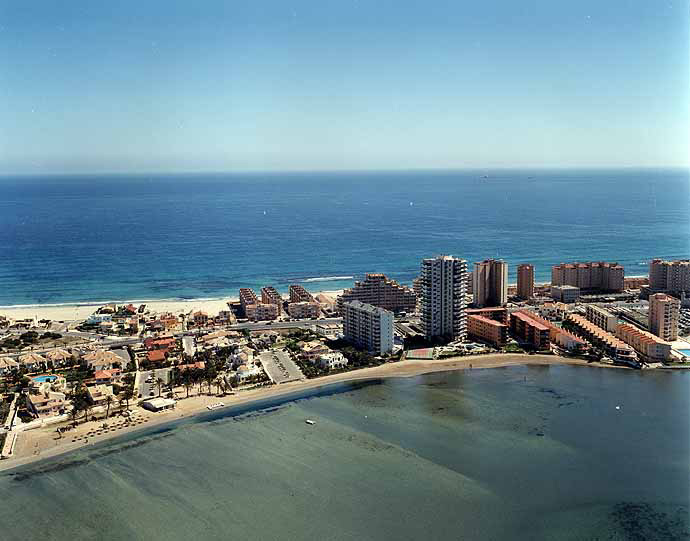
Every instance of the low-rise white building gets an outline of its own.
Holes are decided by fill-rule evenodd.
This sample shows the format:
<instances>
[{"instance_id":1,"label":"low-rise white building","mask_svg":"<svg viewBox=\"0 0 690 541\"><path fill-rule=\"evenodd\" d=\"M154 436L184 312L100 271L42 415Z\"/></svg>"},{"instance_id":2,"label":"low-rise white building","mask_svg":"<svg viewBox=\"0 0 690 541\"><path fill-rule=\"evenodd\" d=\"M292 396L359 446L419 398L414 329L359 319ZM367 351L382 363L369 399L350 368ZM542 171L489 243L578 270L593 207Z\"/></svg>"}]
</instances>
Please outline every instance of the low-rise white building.
<instances>
[{"instance_id":1,"label":"low-rise white building","mask_svg":"<svg viewBox=\"0 0 690 541\"><path fill-rule=\"evenodd\" d=\"M237 379L240 381L243 381L253 376L259 375L262 369L254 364L245 364L240 366L239 366L236 372Z\"/></svg>"},{"instance_id":2,"label":"low-rise white building","mask_svg":"<svg viewBox=\"0 0 690 541\"><path fill-rule=\"evenodd\" d=\"M322 368L330 370L334 369L343 368L348 365L348 361L341 352L333 351L332 352L321 355L318 360L319 364Z\"/></svg>"},{"instance_id":3,"label":"low-rise white building","mask_svg":"<svg viewBox=\"0 0 690 541\"><path fill-rule=\"evenodd\" d=\"M551 286L551 295L552 299L558 302L569 303L575 302L579 299L580 295L580 288L575 286L565 285L560 285L556 286Z\"/></svg>"}]
</instances>

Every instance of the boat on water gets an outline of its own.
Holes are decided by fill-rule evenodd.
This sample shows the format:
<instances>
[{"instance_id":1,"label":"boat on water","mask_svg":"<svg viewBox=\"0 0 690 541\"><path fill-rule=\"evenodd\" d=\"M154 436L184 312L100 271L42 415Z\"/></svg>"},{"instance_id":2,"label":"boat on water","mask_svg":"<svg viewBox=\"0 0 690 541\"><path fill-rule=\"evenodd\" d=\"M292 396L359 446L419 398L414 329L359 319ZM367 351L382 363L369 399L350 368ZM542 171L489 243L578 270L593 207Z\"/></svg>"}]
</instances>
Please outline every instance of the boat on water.
<instances>
[{"instance_id":1,"label":"boat on water","mask_svg":"<svg viewBox=\"0 0 690 541\"><path fill-rule=\"evenodd\" d=\"M305 422L307 424L311 425L315 425L315 422L314 421L310 419L306 419Z\"/></svg>"},{"instance_id":2,"label":"boat on water","mask_svg":"<svg viewBox=\"0 0 690 541\"><path fill-rule=\"evenodd\" d=\"M218 402L210 405L207 405L207 409L210 410L214 410L225 406L226 405L222 402Z\"/></svg>"}]
</instances>

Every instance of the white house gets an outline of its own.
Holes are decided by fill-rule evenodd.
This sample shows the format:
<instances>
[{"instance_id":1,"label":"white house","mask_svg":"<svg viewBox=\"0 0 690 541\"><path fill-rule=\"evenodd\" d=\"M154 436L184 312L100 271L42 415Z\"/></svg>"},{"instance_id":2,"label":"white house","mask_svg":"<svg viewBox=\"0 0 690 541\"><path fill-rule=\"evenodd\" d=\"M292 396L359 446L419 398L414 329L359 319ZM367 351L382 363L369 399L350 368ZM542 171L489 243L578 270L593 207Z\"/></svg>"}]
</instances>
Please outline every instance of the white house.
<instances>
[{"instance_id":1,"label":"white house","mask_svg":"<svg viewBox=\"0 0 690 541\"><path fill-rule=\"evenodd\" d=\"M324 354L319 357L319 363L322 368L330 370L335 369L342 368L348 365L348 361L341 352L333 351L332 352Z\"/></svg>"}]
</instances>

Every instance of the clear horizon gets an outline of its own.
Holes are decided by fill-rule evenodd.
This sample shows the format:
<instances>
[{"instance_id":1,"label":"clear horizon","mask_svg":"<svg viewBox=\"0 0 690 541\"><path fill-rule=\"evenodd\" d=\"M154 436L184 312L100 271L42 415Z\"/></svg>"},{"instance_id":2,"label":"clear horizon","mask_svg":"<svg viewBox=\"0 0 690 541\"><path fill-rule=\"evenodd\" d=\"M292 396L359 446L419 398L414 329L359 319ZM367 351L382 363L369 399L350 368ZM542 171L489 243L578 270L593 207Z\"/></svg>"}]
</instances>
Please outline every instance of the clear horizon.
<instances>
[{"instance_id":1,"label":"clear horizon","mask_svg":"<svg viewBox=\"0 0 690 541\"><path fill-rule=\"evenodd\" d=\"M287 5L273 0L229 3L215 0L196 6L180 1L123 2L113 5L76 0L65 5L39 0L31 3L9 2L0 7L0 119L0 174L58 174L371 171L375 170L688 168L690 3L611 2L604 4L589 0L570 6L538 0L527 4L501 0L480 5L456 2L386 1L370 5L329 1L316 4L302 0Z\"/></svg>"}]
</instances>

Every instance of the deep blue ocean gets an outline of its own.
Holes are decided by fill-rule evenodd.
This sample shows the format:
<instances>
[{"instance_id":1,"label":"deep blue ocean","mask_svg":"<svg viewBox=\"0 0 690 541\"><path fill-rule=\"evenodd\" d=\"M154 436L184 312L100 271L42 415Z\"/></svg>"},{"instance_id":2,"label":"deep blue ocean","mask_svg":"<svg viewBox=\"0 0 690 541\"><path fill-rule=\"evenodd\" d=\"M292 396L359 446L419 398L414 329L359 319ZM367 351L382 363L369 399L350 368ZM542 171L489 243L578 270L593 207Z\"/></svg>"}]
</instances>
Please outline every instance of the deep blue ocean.
<instances>
[{"instance_id":1,"label":"deep blue ocean","mask_svg":"<svg viewBox=\"0 0 690 541\"><path fill-rule=\"evenodd\" d=\"M690 258L690 194L688 170L607 170L539 170L246 174L22 176L0 178L0 305L68 303L84 301L235 297L239 287L270 285L285 291L289 283L300 282L313 291L347 287L367 272L382 272L407 284L418 274L420 258L446 253L474 262L491 256L508 260L513 281L516 263L533 262L538 280L550 280L550 265L569 260L615 260L625 265L627 275L646 274L651 257Z\"/></svg>"}]
</instances>

